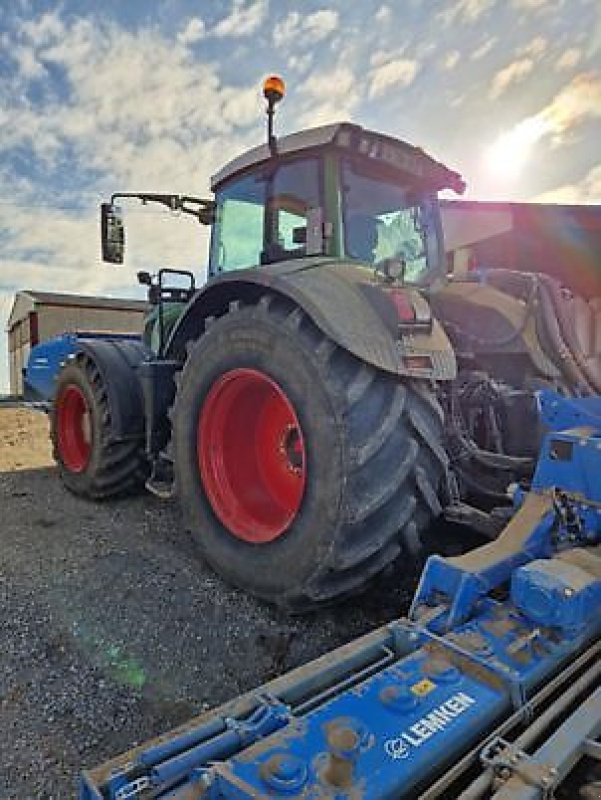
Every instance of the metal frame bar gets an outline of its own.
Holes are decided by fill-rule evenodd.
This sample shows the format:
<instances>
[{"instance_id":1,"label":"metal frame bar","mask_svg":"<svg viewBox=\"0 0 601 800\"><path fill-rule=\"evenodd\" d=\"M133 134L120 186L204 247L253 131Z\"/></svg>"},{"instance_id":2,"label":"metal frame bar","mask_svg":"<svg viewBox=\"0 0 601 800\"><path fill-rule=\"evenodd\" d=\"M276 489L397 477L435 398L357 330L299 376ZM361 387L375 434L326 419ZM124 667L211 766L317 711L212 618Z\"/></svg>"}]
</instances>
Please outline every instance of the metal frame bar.
<instances>
[{"instance_id":1,"label":"metal frame bar","mask_svg":"<svg viewBox=\"0 0 601 800\"><path fill-rule=\"evenodd\" d=\"M492 800L540 800L548 795L551 790L562 782L577 762L591 751L590 742L601 735L601 686L588 696L559 728L532 756L531 762L547 769L550 776L545 785L530 785L521 773L515 772L500 790L493 795ZM598 676L601 672L601 663L596 670Z\"/></svg>"}]
</instances>

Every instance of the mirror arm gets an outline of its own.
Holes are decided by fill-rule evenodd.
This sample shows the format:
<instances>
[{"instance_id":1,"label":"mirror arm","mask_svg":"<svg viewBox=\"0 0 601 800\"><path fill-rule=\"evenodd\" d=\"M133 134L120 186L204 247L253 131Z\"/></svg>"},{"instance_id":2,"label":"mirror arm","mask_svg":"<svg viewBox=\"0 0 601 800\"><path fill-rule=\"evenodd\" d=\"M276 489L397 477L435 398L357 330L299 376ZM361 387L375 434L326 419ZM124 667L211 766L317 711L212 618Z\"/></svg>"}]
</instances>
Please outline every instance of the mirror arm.
<instances>
[{"instance_id":1,"label":"mirror arm","mask_svg":"<svg viewBox=\"0 0 601 800\"><path fill-rule=\"evenodd\" d=\"M111 205L114 205L116 199L121 198L130 198L139 199L142 203L155 202L166 206L171 210L191 215L197 218L201 224L210 225L213 223L215 203L213 200L184 195L151 193L126 192L128 193L115 193L111 195ZM191 207L187 204L192 204L197 207Z\"/></svg>"}]
</instances>

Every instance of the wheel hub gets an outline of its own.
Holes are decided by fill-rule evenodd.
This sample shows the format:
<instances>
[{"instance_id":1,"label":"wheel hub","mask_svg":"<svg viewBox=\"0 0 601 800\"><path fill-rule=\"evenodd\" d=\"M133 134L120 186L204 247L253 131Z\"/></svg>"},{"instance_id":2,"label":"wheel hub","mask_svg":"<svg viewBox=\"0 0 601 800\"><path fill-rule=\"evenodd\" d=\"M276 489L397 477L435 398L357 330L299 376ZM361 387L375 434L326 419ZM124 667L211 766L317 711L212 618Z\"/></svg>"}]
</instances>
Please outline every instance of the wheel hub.
<instances>
[{"instance_id":1,"label":"wheel hub","mask_svg":"<svg viewBox=\"0 0 601 800\"><path fill-rule=\"evenodd\" d=\"M287 469L298 475L302 472L303 464L303 445L299 429L293 425L287 425L282 438L280 446L280 454L285 460Z\"/></svg>"},{"instance_id":2,"label":"wheel hub","mask_svg":"<svg viewBox=\"0 0 601 800\"><path fill-rule=\"evenodd\" d=\"M211 387L200 413L197 432L198 463L202 482L213 511L232 535L246 542L258 544L275 540L287 530L299 511L304 493L306 473L306 456L302 430L292 403L281 387L266 374L254 369L240 368L225 372Z\"/></svg>"}]
</instances>

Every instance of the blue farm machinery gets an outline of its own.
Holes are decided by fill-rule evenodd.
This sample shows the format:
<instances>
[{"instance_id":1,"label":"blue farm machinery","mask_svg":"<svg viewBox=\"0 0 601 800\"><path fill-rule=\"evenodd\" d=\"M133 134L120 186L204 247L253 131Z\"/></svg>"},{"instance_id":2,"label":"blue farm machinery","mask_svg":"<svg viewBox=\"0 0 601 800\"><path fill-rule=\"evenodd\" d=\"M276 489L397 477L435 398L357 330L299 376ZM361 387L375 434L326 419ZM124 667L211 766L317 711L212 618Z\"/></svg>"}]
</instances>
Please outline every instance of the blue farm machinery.
<instances>
[{"instance_id":1,"label":"blue farm machinery","mask_svg":"<svg viewBox=\"0 0 601 800\"><path fill-rule=\"evenodd\" d=\"M94 341L106 339L108 334L88 331L69 331L43 342L32 349L24 374L24 398L25 403L42 404L50 409L55 398L57 379L58 373L70 358L74 357L85 341ZM111 333L110 338L114 341L139 341L140 337L131 333Z\"/></svg>"},{"instance_id":2,"label":"blue farm machinery","mask_svg":"<svg viewBox=\"0 0 601 800\"><path fill-rule=\"evenodd\" d=\"M293 610L332 602L360 591L392 563L416 576L425 552L445 552L448 527L432 524L442 517L494 539L508 517L507 485L531 478L541 439L534 394L547 387L571 398L601 394L598 304L574 294L544 274L544 263L529 274L500 270L448 279L438 195L443 190L464 191L461 177L416 146L347 122L276 137L273 130L274 105L285 93L281 80L272 76L264 85L269 124L267 142L235 158L212 177L212 198L138 192L115 193L101 211L103 259L118 265L124 261L125 228L118 202L132 198L161 205L211 228L207 283L198 289L190 272L162 269L156 277L141 271L151 309L141 338L76 335L34 349L25 382L51 405L51 435L60 477L69 491L97 501L145 488L161 497L177 496L184 518L204 557L226 580L263 599Z\"/></svg>"},{"instance_id":3,"label":"blue farm machinery","mask_svg":"<svg viewBox=\"0 0 601 800\"><path fill-rule=\"evenodd\" d=\"M403 798L441 798L513 800L556 798L591 800L600 796L601 714L601 399L569 400L545 390L539 396L540 413L547 430L530 489L514 488L515 514L497 539L465 555L451 558L432 556L427 562L409 614L182 727L82 775L78 800L193 800L233 800L278 798L324 800L399 800Z\"/></svg>"}]
</instances>

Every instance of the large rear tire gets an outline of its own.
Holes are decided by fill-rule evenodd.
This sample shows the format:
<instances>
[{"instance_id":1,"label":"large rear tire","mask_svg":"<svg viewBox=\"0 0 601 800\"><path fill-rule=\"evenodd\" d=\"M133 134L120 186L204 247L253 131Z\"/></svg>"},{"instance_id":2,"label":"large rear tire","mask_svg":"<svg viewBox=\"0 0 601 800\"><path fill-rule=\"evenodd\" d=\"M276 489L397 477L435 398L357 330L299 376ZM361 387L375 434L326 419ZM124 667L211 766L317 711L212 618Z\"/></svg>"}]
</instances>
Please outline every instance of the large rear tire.
<instances>
[{"instance_id":1,"label":"large rear tire","mask_svg":"<svg viewBox=\"0 0 601 800\"><path fill-rule=\"evenodd\" d=\"M66 364L59 374L51 417L51 437L53 452L61 478L66 487L75 494L97 500L135 492L143 486L147 471L142 441L138 438L124 439L114 436L109 401L102 376L94 362L86 353L79 353Z\"/></svg>"},{"instance_id":2,"label":"large rear tire","mask_svg":"<svg viewBox=\"0 0 601 800\"><path fill-rule=\"evenodd\" d=\"M330 602L360 590L399 555L403 547L413 560L419 547L419 534L441 510L437 494L448 463L442 444L442 411L430 387L424 382L405 381L363 363L328 339L301 309L274 295L265 295L255 306L231 307L190 349L179 383L173 415L176 485L186 522L211 565L230 582L259 597L296 610L314 603Z\"/></svg>"}]
</instances>

